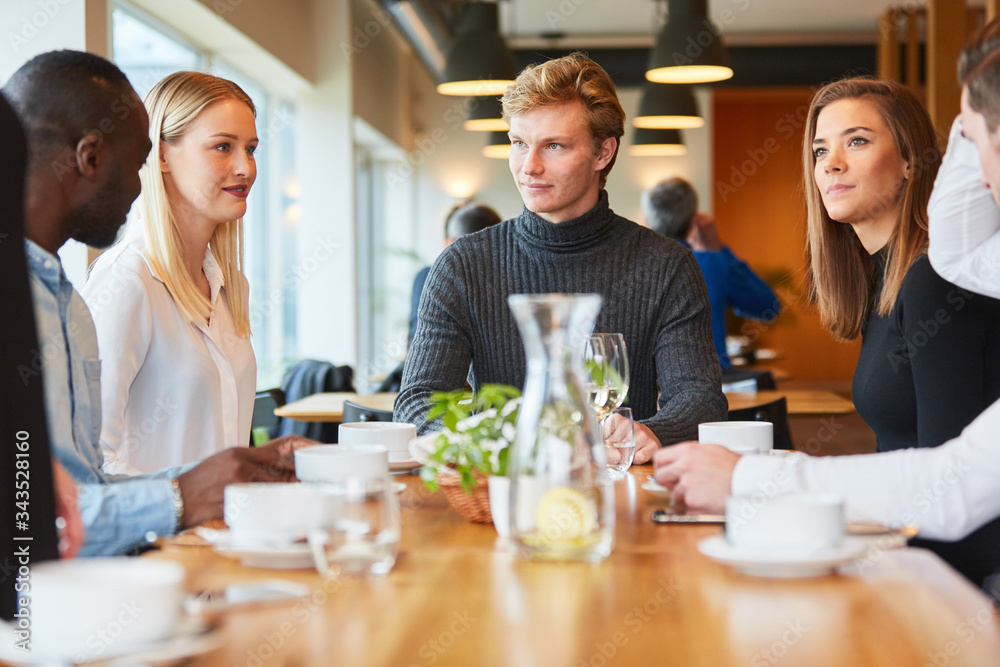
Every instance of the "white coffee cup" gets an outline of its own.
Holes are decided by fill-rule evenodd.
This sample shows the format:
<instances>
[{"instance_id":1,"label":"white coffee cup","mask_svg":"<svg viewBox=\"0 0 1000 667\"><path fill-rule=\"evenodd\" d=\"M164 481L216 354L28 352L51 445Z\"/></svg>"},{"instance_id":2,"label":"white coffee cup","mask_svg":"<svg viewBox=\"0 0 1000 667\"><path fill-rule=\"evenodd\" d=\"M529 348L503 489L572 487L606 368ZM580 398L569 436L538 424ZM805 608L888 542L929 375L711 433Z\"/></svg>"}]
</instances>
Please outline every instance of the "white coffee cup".
<instances>
[{"instance_id":1,"label":"white coffee cup","mask_svg":"<svg viewBox=\"0 0 1000 667\"><path fill-rule=\"evenodd\" d=\"M388 449L382 445L339 445L322 445L307 447L296 451L294 455L296 476L301 482L337 482L352 478L374 479L386 476L388 472Z\"/></svg>"},{"instance_id":2,"label":"white coffee cup","mask_svg":"<svg viewBox=\"0 0 1000 667\"><path fill-rule=\"evenodd\" d=\"M699 442L703 444L718 444L740 454L759 453L765 453L773 450L773 426L772 422L754 421L728 421L726 422L711 422L699 424Z\"/></svg>"},{"instance_id":3,"label":"white coffee cup","mask_svg":"<svg viewBox=\"0 0 1000 667\"><path fill-rule=\"evenodd\" d=\"M734 547L759 552L804 554L837 548L842 544L845 534L845 520L843 498L833 494L792 494L769 497L760 492L754 495L728 498L726 505L726 538Z\"/></svg>"},{"instance_id":4,"label":"white coffee cup","mask_svg":"<svg viewBox=\"0 0 1000 667\"><path fill-rule=\"evenodd\" d=\"M351 445L372 444L385 446L388 451L388 460L392 462L409 461L408 445L416 436L416 426L409 423L383 422L352 422L340 424L338 432L338 442L342 445Z\"/></svg>"},{"instance_id":5,"label":"white coffee cup","mask_svg":"<svg viewBox=\"0 0 1000 667\"><path fill-rule=\"evenodd\" d=\"M175 629L180 617L185 569L177 562L150 559L132 559L119 557L52 561L30 566L30 591L19 595L19 612L13 623L16 633L21 620L29 624L32 659L63 663L91 661L127 652L168 638Z\"/></svg>"},{"instance_id":6,"label":"white coffee cup","mask_svg":"<svg viewBox=\"0 0 1000 667\"><path fill-rule=\"evenodd\" d=\"M304 540L309 529L327 520L337 508L325 505L320 501L311 485L298 483L247 483L227 485L224 491L224 520L229 528L232 545L240 547L282 547Z\"/></svg>"}]
</instances>

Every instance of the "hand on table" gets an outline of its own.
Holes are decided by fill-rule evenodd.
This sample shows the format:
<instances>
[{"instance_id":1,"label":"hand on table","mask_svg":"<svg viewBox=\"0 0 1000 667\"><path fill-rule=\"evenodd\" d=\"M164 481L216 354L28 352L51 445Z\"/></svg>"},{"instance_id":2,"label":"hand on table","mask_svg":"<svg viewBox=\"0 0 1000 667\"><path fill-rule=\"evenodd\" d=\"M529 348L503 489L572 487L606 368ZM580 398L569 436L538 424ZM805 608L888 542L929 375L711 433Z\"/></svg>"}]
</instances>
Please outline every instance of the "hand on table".
<instances>
[{"instance_id":1,"label":"hand on table","mask_svg":"<svg viewBox=\"0 0 1000 667\"><path fill-rule=\"evenodd\" d=\"M661 444L659 440L648 427L636 421L634 424L635 434L636 448L633 460L633 464L638 465L649 463L652 459L655 453L661 448ZM613 414L611 418L616 417Z\"/></svg>"},{"instance_id":2,"label":"hand on table","mask_svg":"<svg viewBox=\"0 0 1000 667\"><path fill-rule=\"evenodd\" d=\"M62 518L65 523L59 531L59 546L60 558L74 558L77 554L85 541L85 532L79 512L76 486L71 476L54 458L52 462L53 482L55 497L55 508L57 517Z\"/></svg>"},{"instance_id":3,"label":"hand on table","mask_svg":"<svg viewBox=\"0 0 1000 667\"><path fill-rule=\"evenodd\" d=\"M294 451L300 448L321 443L298 436L284 436L258 448L232 447L207 458L198 465L178 477L184 506L183 527L189 527L222 517L224 489L227 484L251 482L284 482L295 481L294 470Z\"/></svg>"},{"instance_id":4,"label":"hand on table","mask_svg":"<svg viewBox=\"0 0 1000 667\"><path fill-rule=\"evenodd\" d=\"M664 448L656 452L654 459L656 481L671 490L674 503L686 506L689 511L702 513L723 514L725 510L725 501L731 494L733 472L741 456L719 445L703 445L696 442L686 442Z\"/></svg>"}]
</instances>

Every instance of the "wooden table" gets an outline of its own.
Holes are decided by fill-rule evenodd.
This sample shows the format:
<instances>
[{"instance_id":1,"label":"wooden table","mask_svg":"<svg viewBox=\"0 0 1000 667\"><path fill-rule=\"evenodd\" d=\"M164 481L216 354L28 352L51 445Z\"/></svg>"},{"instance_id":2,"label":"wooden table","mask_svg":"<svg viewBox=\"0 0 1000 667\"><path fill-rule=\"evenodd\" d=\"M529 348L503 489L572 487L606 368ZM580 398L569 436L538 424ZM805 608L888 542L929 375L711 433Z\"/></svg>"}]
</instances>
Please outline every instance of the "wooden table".
<instances>
[{"instance_id":1,"label":"wooden table","mask_svg":"<svg viewBox=\"0 0 1000 667\"><path fill-rule=\"evenodd\" d=\"M520 562L497 538L491 526L464 522L439 493L428 493L415 477L404 477L402 550L394 570L381 579L325 580L311 570L275 571L246 568L205 548L170 544L146 557L176 559L186 567L192 591L241 581L281 577L313 586L312 597L298 602L230 613L223 620L224 646L192 661L200 665L492 666L581 666L623 665L843 667L905 667L947 663L948 667L994 665L1000 655L1000 628L989 600L930 552L914 549L870 552L870 559L845 569L846 574L799 580L758 579L739 574L697 553L696 543L721 531L716 525L652 525L648 516L660 503L639 487L651 469L642 465L616 486L617 509L616 548L602 564Z\"/></svg>"},{"instance_id":2,"label":"wooden table","mask_svg":"<svg viewBox=\"0 0 1000 667\"><path fill-rule=\"evenodd\" d=\"M752 392L726 393L730 410L747 408L771 402L782 397L786 398L789 415L806 415L849 414L856 411L853 402L833 392L824 390L795 389L771 390Z\"/></svg>"},{"instance_id":3,"label":"wooden table","mask_svg":"<svg viewBox=\"0 0 1000 667\"><path fill-rule=\"evenodd\" d=\"M855 411L853 402L833 392L824 390L790 389L786 390L731 393L726 395L729 401L729 410L752 407L776 400L781 397L787 398L789 415L849 414ZM392 411L396 393L382 393L367 395L360 395L344 392L315 394L276 409L275 415L301 421L328 422L337 422L341 420L344 400L350 400L364 407Z\"/></svg>"},{"instance_id":4,"label":"wooden table","mask_svg":"<svg viewBox=\"0 0 1000 667\"><path fill-rule=\"evenodd\" d=\"M348 400L366 408L392 411L396 393L379 393L367 395L360 395L348 392L335 392L333 393L318 393L274 409L274 414L280 417L286 417L299 421L324 422L340 422L342 418L344 400Z\"/></svg>"}]
</instances>

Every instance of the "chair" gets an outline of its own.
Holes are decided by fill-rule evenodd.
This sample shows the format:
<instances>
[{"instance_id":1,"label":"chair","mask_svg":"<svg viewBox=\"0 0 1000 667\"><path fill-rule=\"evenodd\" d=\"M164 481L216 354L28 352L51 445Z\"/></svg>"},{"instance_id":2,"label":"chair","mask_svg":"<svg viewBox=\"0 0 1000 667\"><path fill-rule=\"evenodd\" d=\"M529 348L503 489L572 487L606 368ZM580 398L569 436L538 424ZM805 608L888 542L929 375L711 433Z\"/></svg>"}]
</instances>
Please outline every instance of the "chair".
<instances>
[{"instance_id":1,"label":"chair","mask_svg":"<svg viewBox=\"0 0 1000 667\"><path fill-rule=\"evenodd\" d=\"M390 411L369 408L359 405L348 400L344 400L341 423L366 422L391 422L394 414Z\"/></svg>"},{"instance_id":2,"label":"chair","mask_svg":"<svg viewBox=\"0 0 1000 667\"><path fill-rule=\"evenodd\" d=\"M729 421L767 421L773 423L773 440L775 449L794 450L788 419L787 400L783 397L774 401L756 406L729 411Z\"/></svg>"},{"instance_id":3,"label":"chair","mask_svg":"<svg viewBox=\"0 0 1000 667\"><path fill-rule=\"evenodd\" d=\"M354 392L353 379L353 370L348 366L335 366L328 362L313 360L304 360L294 364L287 369L283 377L281 387L284 392L287 402L293 402L313 394L323 392ZM336 443L338 436L338 424L319 422L302 422L283 417L279 422L278 436L297 435L325 443Z\"/></svg>"},{"instance_id":4,"label":"chair","mask_svg":"<svg viewBox=\"0 0 1000 667\"><path fill-rule=\"evenodd\" d=\"M280 418L273 413L275 409L282 406L286 403L285 393L280 388L275 388L256 393L255 398L251 424L250 447L259 446L277 437Z\"/></svg>"},{"instance_id":5,"label":"chair","mask_svg":"<svg viewBox=\"0 0 1000 667\"><path fill-rule=\"evenodd\" d=\"M770 371L766 370L754 370L726 369L722 372L723 392L732 391L753 391L772 390L776 389L775 381Z\"/></svg>"}]
</instances>

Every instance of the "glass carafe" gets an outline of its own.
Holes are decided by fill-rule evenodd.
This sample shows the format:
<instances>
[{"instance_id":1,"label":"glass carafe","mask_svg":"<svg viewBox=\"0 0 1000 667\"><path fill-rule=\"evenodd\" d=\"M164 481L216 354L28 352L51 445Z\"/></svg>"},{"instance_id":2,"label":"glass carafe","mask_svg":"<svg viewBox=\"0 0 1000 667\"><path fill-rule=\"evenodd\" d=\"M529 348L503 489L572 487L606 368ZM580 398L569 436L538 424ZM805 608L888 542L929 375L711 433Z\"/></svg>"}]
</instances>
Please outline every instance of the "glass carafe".
<instances>
[{"instance_id":1,"label":"glass carafe","mask_svg":"<svg viewBox=\"0 0 1000 667\"><path fill-rule=\"evenodd\" d=\"M511 485L510 500L511 536L522 558L529 560L571 560L597 562L610 554L614 539L615 506L613 484L606 472L605 452L581 381L583 352L601 305L601 296L590 294L510 295L508 302L518 322L527 357L527 372L510 467Z\"/></svg>"}]
</instances>

